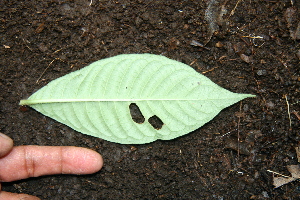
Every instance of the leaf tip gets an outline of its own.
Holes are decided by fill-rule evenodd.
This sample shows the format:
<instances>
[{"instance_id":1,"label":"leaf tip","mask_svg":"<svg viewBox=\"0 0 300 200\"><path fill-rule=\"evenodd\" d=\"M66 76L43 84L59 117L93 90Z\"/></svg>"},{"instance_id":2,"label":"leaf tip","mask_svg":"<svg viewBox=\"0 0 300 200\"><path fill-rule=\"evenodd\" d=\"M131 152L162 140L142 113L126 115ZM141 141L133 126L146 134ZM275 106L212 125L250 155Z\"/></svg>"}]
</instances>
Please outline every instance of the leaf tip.
<instances>
[{"instance_id":1,"label":"leaf tip","mask_svg":"<svg viewBox=\"0 0 300 200\"><path fill-rule=\"evenodd\" d=\"M247 94L247 97L245 98L254 98L258 96L251 94Z\"/></svg>"},{"instance_id":2,"label":"leaf tip","mask_svg":"<svg viewBox=\"0 0 300 200\"><path fill-rule=\"evenodd\" d=\"M257 95L250 94L238 93L238 95L242 98L240 99L251 98L255 98L256 96Z\"/></svg>"}]
</instances>

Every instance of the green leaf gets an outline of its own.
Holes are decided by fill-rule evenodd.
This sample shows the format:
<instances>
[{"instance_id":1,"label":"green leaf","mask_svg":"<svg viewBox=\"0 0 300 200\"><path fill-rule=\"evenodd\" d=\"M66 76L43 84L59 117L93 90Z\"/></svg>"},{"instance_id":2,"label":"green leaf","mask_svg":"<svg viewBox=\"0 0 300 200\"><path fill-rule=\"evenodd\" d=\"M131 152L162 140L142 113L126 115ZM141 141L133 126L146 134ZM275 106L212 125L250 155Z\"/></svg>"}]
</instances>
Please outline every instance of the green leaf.
<instances>
[{"instance_id":1,"label":"green leaf","mask_svg":"<svg viewBox=\"0 0 300 200\"><path fill-rule=\"evenodd\" d=\"M161 56L149 54L125 54L97 61L82 69L71 73L52 81L36 92L26 100L21 100L20 105L28 105L41 113L69 126L79 132L101 138L113 142L125 144L139 144L152 142L158 139L169 140L186 134L200 127L212 119L223 109L247 97L254 97L254 95L233 93L220 87L187 65Z\"/></svg>"}]
</instances>

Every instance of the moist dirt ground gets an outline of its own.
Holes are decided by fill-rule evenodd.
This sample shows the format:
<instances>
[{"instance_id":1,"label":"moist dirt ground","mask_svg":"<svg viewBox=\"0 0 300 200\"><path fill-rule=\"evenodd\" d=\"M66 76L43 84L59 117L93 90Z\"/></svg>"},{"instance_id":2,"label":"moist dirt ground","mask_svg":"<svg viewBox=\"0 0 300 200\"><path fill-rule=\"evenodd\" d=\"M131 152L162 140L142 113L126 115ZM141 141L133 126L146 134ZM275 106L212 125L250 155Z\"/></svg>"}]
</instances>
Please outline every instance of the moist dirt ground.
<instances>
[{"instance_id":1,"label":"moist dirt ground","mask_svg":"<svg viewBox=\"0 0 300 200\"><path fill-rule=\"evenodd\" d=\"M299 165L295 148L300 145L299 129L300 115L299 99L300 95L300 2L295 0L236 0L232 1L218 0L163 0L159 1L127 0L114 1L110 0L75 0L71 1L53 0L35 1L0 0L0 91L0 131L13 138L16 145L33 145L78 146L92 149L102 154L104 161L104 168L96 174L82 176L72 175L57 175L34 178L3 184L3 190L18 193L25 193L37 196L42 199L231 199L300 199L300 183L296 180L277 188L273 186L273 174L269 170L291 177L286 166ZM125 53L149 53L162 55L189 65L198 72L203 74L222 87L234 92L255 94L257 98L248 98L221 111L219 115L202 127L186 135L170 141L157 141L142 145L125 145L113 143L79 133L64 125L44 116L33 109L20 109L18 103L49 82L70 72L80 69L97 60Z\"/></svg>"}]
</instances>

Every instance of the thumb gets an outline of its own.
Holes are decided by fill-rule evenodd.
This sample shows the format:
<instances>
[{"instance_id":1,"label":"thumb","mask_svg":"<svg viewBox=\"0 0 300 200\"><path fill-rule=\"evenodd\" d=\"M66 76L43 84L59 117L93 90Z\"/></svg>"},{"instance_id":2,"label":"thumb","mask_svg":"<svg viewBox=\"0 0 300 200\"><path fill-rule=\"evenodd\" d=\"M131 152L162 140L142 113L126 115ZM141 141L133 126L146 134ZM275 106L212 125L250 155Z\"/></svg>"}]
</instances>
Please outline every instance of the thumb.
<instances>
[{"instance_id":1,"label":"thumb","mask_svg":"<svg viewBox=\"0 0 300 200\"><path fill-rule=\"evenodd\" d=\"M0 158L4 156L10 152L13 147L13 140L7 136L0 132Z\"/></svg>"},{"instance_id":2,"label":"thumb","mask_svg":"<svg viewBox=\"0 0 300 200\"><path fill-rule=\"evenodd\" d=\"M25 194L20 194L12 193L8 192L0 191L0 200L41 200L37 197Z\"/></svg>"}]
</instances>

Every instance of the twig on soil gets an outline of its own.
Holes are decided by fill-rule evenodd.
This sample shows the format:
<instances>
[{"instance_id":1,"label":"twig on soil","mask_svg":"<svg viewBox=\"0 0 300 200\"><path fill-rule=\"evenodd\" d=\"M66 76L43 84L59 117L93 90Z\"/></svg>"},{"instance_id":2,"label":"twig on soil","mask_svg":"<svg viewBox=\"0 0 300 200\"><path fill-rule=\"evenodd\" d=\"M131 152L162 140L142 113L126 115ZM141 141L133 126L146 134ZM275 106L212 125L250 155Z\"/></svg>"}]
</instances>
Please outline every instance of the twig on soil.
<instances>
[{"instance_id":1,"label":"twig on soil","mask_svg":"<svg viewBox=\"0 0 300 200\"><path fill-rule=\"evenodd\" d=\"M238 130L236 129L233 130L226 133L219 137L222 138L226 136L234 131Z\"/></svg>"},{"instance_id":2,"label":"twig on soil","mask_svg":"<svg viewBox=\"0 0 300 200\"><path fill-rule=\"evenodd\" d=\"M300 120L300 116L298 112L299 111L294 111L290 112L293 113L298 119L299 120Z\"/></svg>"},{"instance_id":3,"label":"twig on soil","mask_svg":"<svg viewBox=\"0 0 300 200\"><path fill-rule=\"evenodd\" d=\"M240 149L240 128L239 130L240 126L240 120L241 116L239 114L238 118L237 131L237 136L238 144L237 142L238 147L237 151L238 155L238 159L239 161ZM241 112L242 106L242 102L240 102L240 114Z\"/></svg>"},{"instance_id":4,"label":"twig on soil","mask_svg":"<svg viewBox=\"0 0 300 200\"><path fill-rule=\"evenodd\" d=\"M230 13L229 17L233 15L234 15L236 9L238 5L241 1L242 0L238 0L235 6L231 12Z\"/></svg>"},{"instance_id":5,"label":"twig on soil","mask_svg":"<svg viewBox=\"0 0 300 200\"><path fill-rule=\"evenodd\" d=\"M201 43L196 41L197 40L192 40L190 44L190 45L200 47L207 50L210 50L210 48L206 47L202 44Z\"/></svg>"},{"instance_id":6,"label":"twig on soil","mask_svg":"<svg viewBox=\"0 0 300 200\"><path fill-rule=\"evenodd\" d=\"M59 58L55 58L55 59L51 61L47 67L45 69L37 80L36 83L38 83L44 74L47 70L52 64L55 60L59 60L64 61Z\"/></svg>"},{"instance_id":7,"label":"twig on soil","mask_svg":"<svg viewBox=\"0 0 300 200\"><path fill-rule=\"evenodd\" d=\"M242 36L242 37L254 39L265 39L261 36L254 36L248 35L250 36Z\"/></svg>"},{"instance_id":8,"label":"twig on soil","mask_svg":"<svg viewBox=\"0 0 300 200\"><path fill-rule=\"evenodd\" d=\"M195 59L188 65L192 66L197 60L198 59Z\"/></svg>"},{"instance_id":9,"label":"twig on soil","mask_svg":"<svg viewBox=\"0 0 300 200\"><path fill-rule=\"evenodd\" d=\"M216 69L217 68L219 68L219 66L215 66L217 67L213 67L213 68L203 72L200 73L204 74L210 72Z\"/></svg>"},{"instance_id":10,"label":"twig on soil","mask_svg":"<svg viewBox=\"0 0 300 200\"><path fill-rule=\"evenodd\" d=\"M31 43L29 41L24 39L23 37L22 39L27 48L31 51L33 51L28 45L27 43Z\"/></svg>"},{"instance_id":11,"label":"twig on soil","mask_svg":"<svg viewBox=\"0 0 300 200\"><path fill-rule=\"evenodd\" d=\"M284 95L286 101L288 114L289 120L290 130L292 125L291 118L290 107L287 97L287 95Z\"/></svg>"},{"instance_id":12,"label":"twig on soil","mask_svg":"<svg viewBox=\"0 0 300 200\"><path fill-rule=\"evenodd\" d=\"M269 54L272 56L276 59L286 68L288 68L288 67L287 63L282 60L281 59L277 57L272 54Z\"/></svg>"},{"instance_id":13,"label":"twig on soil","mask_svg":"<svg viewBox=\"0 0 300 200\"><path fill-rule=\"evenodd\" d=\"M243 36L237 33L237 34L242 41L248 46L252 46L251 45L246 39L245 41L245 36Z\"/></svg>"},{"instance_id":14,"label":"twig on soil","mask_svg":"<svg viewBox=\"0 0 300 200\"><path fill-rule=\"evenodd\" d=\"M268 172L281 176L286 178L290 178L290 177L279 173L271 170L267 170Z\"/></svg>"},{"instance_id":15,"label":"twig on soil","mask_svg":"<svg viewBox=\"0 0 300 200\"><path fill-rule=\"evenodd\" d=\"M296 153L297 155L297 159L300 164L300 147L295 147Z\"/></svg>"}]
</instances>

